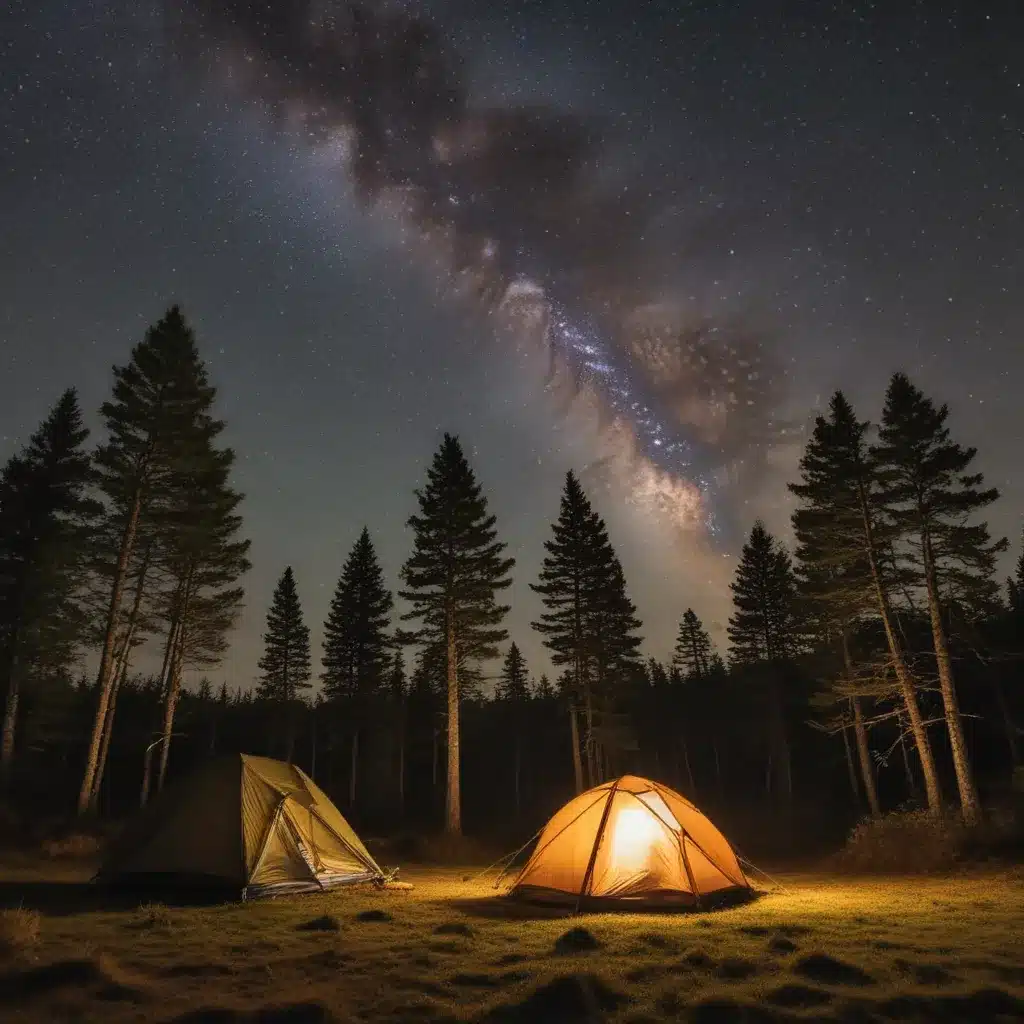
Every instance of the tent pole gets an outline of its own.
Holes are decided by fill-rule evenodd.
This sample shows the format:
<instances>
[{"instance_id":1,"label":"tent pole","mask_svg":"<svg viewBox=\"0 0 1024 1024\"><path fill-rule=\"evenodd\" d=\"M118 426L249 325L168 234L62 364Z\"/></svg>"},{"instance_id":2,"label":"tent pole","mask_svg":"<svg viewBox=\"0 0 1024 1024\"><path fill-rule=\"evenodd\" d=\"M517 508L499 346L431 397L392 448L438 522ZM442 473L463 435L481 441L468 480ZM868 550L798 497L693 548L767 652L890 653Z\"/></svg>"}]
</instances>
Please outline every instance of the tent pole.
<instances>
[{"instance_id":1,"label":"tent pole","mask_svg":"<svg viewBox=\"0 0 1024 1024\"><path fill-rule=\"evenodd\" d=\"M612 804L618 785L619 780L615 780L610 789L606 805L603 811L588 864L577 900L574 913L579 914L582 899L591 881L597 855L606 826Z\"/></svg>"}]
</instances>

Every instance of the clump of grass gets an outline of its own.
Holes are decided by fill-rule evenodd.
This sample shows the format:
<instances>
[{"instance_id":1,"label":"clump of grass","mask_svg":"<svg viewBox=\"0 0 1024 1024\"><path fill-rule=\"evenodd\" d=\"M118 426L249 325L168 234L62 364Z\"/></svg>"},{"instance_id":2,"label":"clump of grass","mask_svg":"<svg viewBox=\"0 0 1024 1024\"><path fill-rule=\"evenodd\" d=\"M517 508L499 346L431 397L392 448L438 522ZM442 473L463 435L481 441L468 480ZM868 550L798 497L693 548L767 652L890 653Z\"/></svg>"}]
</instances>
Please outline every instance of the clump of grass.
<instances>
[{"instance_id":1,"label":"clump of grass","mask_svg":"<svg viewBox=\"0 0 1024 1024\"><path fill-rule=\"evenodd\" d=\"M38 911L22 908L0 910L0 955L9 956L25 955L39 943L42 919Z\"/></svg>"},{"instance_id":2,"label":"clump of grass","mask_svg":"<svg viewBox=\"0 0 1024 1024\"><path fill-rule=\"evenodd\" d=\"M46 857L56 859L85 859L98 857L103 847L102 841L96 836L82 833L71 833L62 837L46 840L42 844L42 851Z\"/></svg>"},{"instance_id":3,"label":"clump of grass","mask_svg":"<svg viewBox=\"0 0 1024 1024\"><path fill-rule=\"evenodd\" d=\"M581 926L577 926L566 932L555 941L554 948L556 953L567 954L593 951L600 948L601 944L591 932Z\"/></svg>"},{"instance_id":4,"label":"clump of grass","mask_svg":"<svg viewBox=\"0 0 1024 1024\"><path fill-rule=\"evenodd\" d=\"M162 903L148 903L139 907L134 916L132 923L136 928L163 931L169 931L173 929L174 923L174 918L169 908Z\"/></svg>"},{"instance_id":5,"label":"clump of grass","mask_svg":"<svg viewBox=\"0 0 1024 1024\"><path fill-rule=\"evenodd\" d=\"M456 935L471 938L474 933L472 928L467 924L460 922L449 922L438 925L434 930L434 934L439 935Z\"/></svg>"},{"instance_id":6,"label":"clump of grass","mask_svg":"<svg viewBox=\"0 0 1024 1024\"><path fill-rule=\"evenodd\" d=\"M341 930L342 926L340 921L333 915L326 914L301 923L296 926L297 930L306 931L320 931L337 932Z\"/></svg>"},{"instance_id":7,"label":"clump of grass","mask_svg":"<svg viewBox=\"0 0 1024 1024\"><path fill-rule=\"evenodd\" d=\"M388 923L394 920L391 914L379 909L369 909L354 915L357 921L369 923Z\"/></svg>"},{"instance_id":8,"label":"clump of grass","mask_svg":"<svg viewBox=\"0 0 1024 1024\"><path fill-rule=\"evenodd\" d=\"M840 986L866 986L874 983L874 979L859 967L823 953L816 953L801 958L793 968L795 972L813 981Z\"/></svg>"}]
</instances>

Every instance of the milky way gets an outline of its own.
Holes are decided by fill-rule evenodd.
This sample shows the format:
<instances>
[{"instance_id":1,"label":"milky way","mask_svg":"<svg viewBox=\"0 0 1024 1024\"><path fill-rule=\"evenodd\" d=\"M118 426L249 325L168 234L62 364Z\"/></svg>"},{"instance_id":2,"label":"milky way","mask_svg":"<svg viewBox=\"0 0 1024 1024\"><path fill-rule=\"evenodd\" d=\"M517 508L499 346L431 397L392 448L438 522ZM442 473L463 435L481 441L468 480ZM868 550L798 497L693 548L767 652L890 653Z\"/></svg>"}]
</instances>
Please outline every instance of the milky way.
<instances>
[{"instance_id":1,"label":"milky way","mask_svg":"<svg viewBox=\"0 0 1024 1024\"><path fill-rule=\"evenodd\" d=\"M180 57L200 61L222 81L263 106L311 147L333 146L362 199L370 203L388 199L445 257L454 284L494 312L522 325L546 348L562 385L587 394L597 408L604 468L636 502L655 507L681 526L713 525L708 497L723 478L723 470L747 463L771 441L775 398L757 341L733 327L694 321L643 275L646 229L663 211L663 200L653 190L600 184L608 154L599 123L546 107L500 108L474 106L460 79L457 60L430 22L408 15L349 4L322 5L306 0L193 4L185 17L168 12Z\"/></svg>"}]
</instances>

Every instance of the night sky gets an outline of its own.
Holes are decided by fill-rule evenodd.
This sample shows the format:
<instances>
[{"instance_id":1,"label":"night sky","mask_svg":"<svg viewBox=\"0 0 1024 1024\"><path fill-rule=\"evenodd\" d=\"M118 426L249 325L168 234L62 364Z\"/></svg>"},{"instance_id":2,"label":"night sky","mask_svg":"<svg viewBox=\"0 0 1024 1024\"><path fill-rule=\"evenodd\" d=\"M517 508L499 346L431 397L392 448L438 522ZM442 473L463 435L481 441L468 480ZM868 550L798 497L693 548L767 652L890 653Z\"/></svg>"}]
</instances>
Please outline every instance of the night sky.
<instances>
[{"instance_id":1,"label":"night sky","mask_svg":"<svg viewBox=\"0 0 1024 1024\"><path fill-rule=\"evenodd\" d=\"M412 542L404 524L442 432L461 435L518 564L509 626L535 673L549 668L528 623L540 609L531 591L567 468L583 472L622 559L652 656L668 657L680 615L691 604L720 635L728 613L730 556L757 515L785 534L789 509L785 490L809 415L842 386L865 418L877 418L888 375L902 368L935 399L950 402L955 435L980 449L980 467L1004 495L990 519L1017 546L1023 507L1024 375L1024 15L1018 3L562 2L388 4L373 26L409 19L433 33L459 100L424 117L430 133L416 136L424 103L395 101L380 67L373 82L323 74L335 51L316 50L317 74L305 74L306 25L289 48L261 37L242 14L226 27L143 3L6 1L0 21L0 458L14 452L69 384L94 411L143 330L176 301L193 323L219 393L253 547L246 609L219 680L252 685L266 605L284 565L293 565L315 643L342 562L364 522L369 526L393 586ZM451 287L456 263L501 284L543 288L550 332L540 341ZM438 163L439 134L476 139L490 132L463 164ZM664 324L667 316L685 342L644 347L636 322ZM362 123L369 164L353 172L352 111L377 104ZM397 209L395 185L430 210L433 231L422 238L423 218ZM384 133L372 150L367 124Z\"/></svg>"}]
</instances>

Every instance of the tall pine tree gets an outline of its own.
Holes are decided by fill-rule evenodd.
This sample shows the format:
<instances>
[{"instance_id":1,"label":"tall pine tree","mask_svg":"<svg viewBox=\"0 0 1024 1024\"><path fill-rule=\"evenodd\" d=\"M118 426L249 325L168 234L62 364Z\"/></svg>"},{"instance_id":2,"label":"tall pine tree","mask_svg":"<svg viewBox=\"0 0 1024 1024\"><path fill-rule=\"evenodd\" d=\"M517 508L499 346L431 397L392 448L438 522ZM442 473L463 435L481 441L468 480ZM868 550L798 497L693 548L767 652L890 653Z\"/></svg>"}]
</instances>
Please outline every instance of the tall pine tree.
<instances>
[{"instance_id":1,"label":"tall pine tree","mask_svg":"<svg viewBox=\"0 0 1024 1024\"><path fill-rule=\"evenodd\" d=\"M577 791L583 788L583 765L580 758L575 706L582 703L585 725L583 741L589 785L598 783L598 755L595 722L598 700L608 702L636 662L636 652L641 640L635 632L639 625L634 608L627 595L623 573L607 535L605 524L595 511L574 474L569 471L561 499L559 517L553 525L538 583L530 586L541 595L545 610L533 626L542 636L556 666L566 666L571 685L569 694Z\"/></svg>"},{"instance_id":2,"label":"tall pine tree","mask_svg":"<svg viewBox=\"0 0 1024 1024\"><path fill-rule=\"evenodd\" d=\"M497 604L496 593L512 584L508 574L515 560L504 557L505 545L497 540L496 519L489 513L486 500L456 437L446 434L428 472L427 486L416 492L420 512L408 520L414 532L414 548L401 573L406 588L400 595L412 606L403 619L420 621L419 630L408 635L409 641L444 650L446 667L448 742L446 828L451 834L461 833L460 751L459 736L460 669L462 664L497 657L497 645L507 638L507 631L500 627L509 607Z\"/></svg>"},{"instance_id":3,"label":"tall pine tree","mask_svg":"<svg viewBox=\"0 0 1024 1024\"><path fill-rule=\"evenodd\" d=\"M301 691L309 689L311 673L310 650L310 630L304 623L293 570L289 565L285 570L275 589L268 614L264 637L264 653L258 664L262 674L259 690L260 696L277 704L284 717L285 759L290 762L294 754L295 731L295 705Z\"/></svg>"},{"instance_id":4,"label":"tall pine tree","mask_svg":"<svg viewBox=\"0 0 1024 1024\"><path fill-rule=\"evenodd\" d=\"M863 515L856 476L848 473L848 446L855 430L852 411L839 391L831 399L830 418L816 417L814 430L800 463L801 481L788 487L801 502L793 515L800 594L810 619L819 624L820 639L826 644L836 644L842 662L842 679L826 692L832 703L848 703L853 723L861 779L871 813L878 816L880 807L862 706L865 695L858 686L851 650L851 637L860 619L877 612L877 598L864 541Z\"/></svg>"},{"instance_id":5,"label":"tall pine tree","mask_svg":"<svg viewBox=\"0 0 1024 1024\"><path fill-rule=\"evenodd\" d=\"M67 676L83 632L83 612L80 601L86 534L100 510L86 491L92 479L90 456L82 449L89 433L83 424L75 390L65 392L22 452L9 460L0 476L0 692L6 695L0 739L0 781L7 781L13 763L19 704L24 687L33 683L43 688L49 681Z\"/></svg>"},{"instance_id":6,"label":"tall pine tree","mask_svg":"<svg viewBox=\"0 0 1024 1024\"><path fill-rule=\"evenodd\" d=\"M514 809L518 819L522 808L522 752L527 712L530 696L526 663L518 646L513 641L505 657L496 690L496 698L507 706L503 709L512 732Z\"/></svg>"},{"instance_id":7,"label":"tall pine tree","mask_svg":"<svg viewBox=\"0 0 1024 1024\"><path fill-rule=\"evenodd\" d=\"M880 480L881 502L898 535L912 542L913 557L926 598L940 685L963 816L970 825L979 821L981 810L960 714L944 613L955 603L968 609L989 606L996 600L995 565L997 555L1006 549L1006 540L992 542L987 523L974 521L977 514L999 498L996 488L982 489L983 475L969 471L977 453L950 440L947 406L936 407L903 373L893 375L886 396L877 446L871 451Z\"/></svg>"},{"instance_id":8,"label":"tall pine tree","mask_svg":"<svg viewBox=\"0 0 1024 1024\"><path fill-rule=\"evenodd\" d=\"M786 665L799 651L799 640L795 623L795 604L796 582L788 553L768 532L761 521L756 521L743 549L734 581L731 585L735 610L729 621L728 635L732 645L731 656L733 664L753 672L765 683L769 704L773 768L788 797L792 797L792 765L780 678Z\"/></svg>"},{"instance_id":9,"label":"tall pine tree","mask_svg":"<svg viewBox=\"0 0 1024 1024\"><path fill-rule=\"evenodd\" d=\"M101 407L108 438L96 451L96 464L110 522L106 534L112 538L111 569L102 633L95 715L78 802L79 813L87 812L93 800L100 753L116 668L116 646L130 571L140 529L159 510L168 506L177 470L184 470L192 451L190 439L204 428L214 397L192 333L177 305L146 333L144 340L134 347L128 365L114 368L113 398Z\"/></svg>"},{"instance_id":10,"label":"tall pine tree","mask_svg":"<svg viewBox=\"0 0 1024 1024\"><path fill-rule=\"evenodd\" d=\"M340 712L348 719L351 745L349 796L350 806L356 803L359 756L359 737L370 709L371 700L382 691L392 643L389 633L393 603L392 595L385 585L383 574L368 530L364 527L345 563L332 600L325 628L322 681L324 695L329 700L336 715Z\"/></svg>"},{"instance_id":11,"label":"tall pine tree","mask_svg":"<svg viewBox=\"0 0 1024 1024\"><path fill-rule=\"evenodd\" d=\"M685 612L679 626L673 661L673 666L681 670L687 680L702 681L708 676L710 669L710 660L713 648L709 634L694 611L689 607Z\"/></svg>"}]
</instances>

